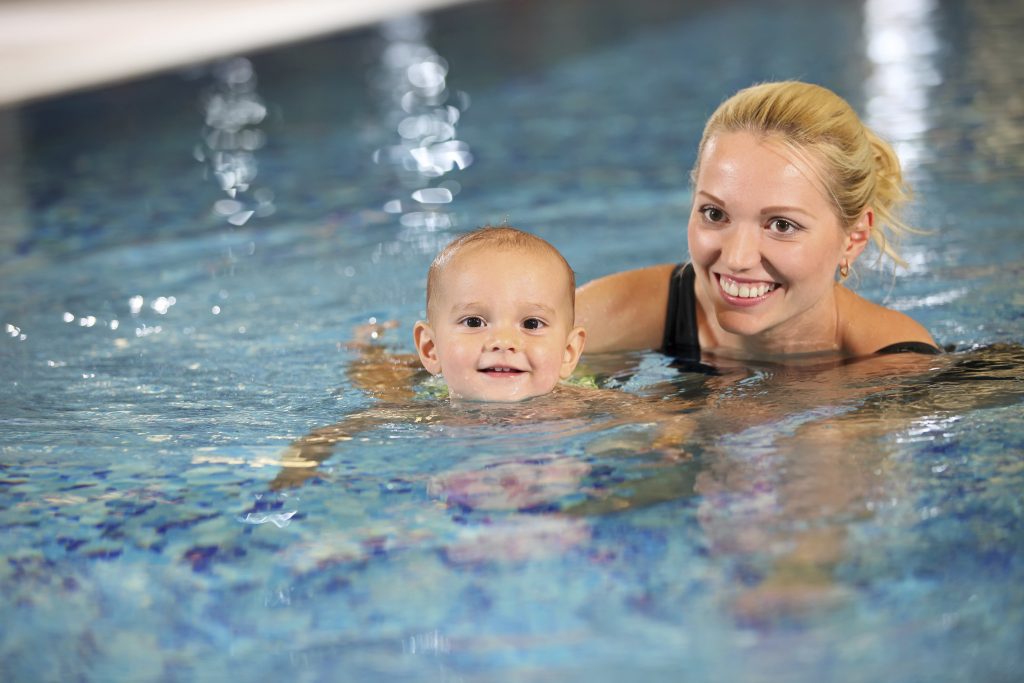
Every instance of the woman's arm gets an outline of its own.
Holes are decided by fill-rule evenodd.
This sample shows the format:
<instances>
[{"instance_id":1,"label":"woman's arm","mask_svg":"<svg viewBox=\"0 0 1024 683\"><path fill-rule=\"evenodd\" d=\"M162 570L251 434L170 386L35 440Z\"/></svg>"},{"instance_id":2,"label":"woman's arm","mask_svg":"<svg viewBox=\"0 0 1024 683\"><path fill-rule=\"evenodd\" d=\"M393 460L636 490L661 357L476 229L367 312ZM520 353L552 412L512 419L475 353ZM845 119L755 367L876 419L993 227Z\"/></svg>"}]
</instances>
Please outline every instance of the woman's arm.
<instances>
[{"instance_id":1,"label":"woman's arm","mask_svg":"<svg viewBox=\"0 0 1024 683\"><path fill-rule=\"evenodd\" d=\"M578 288L576 294L576 324L585 327L587 334L585 352L593 353L661 348L663 340L669 291L669 281L675 264L663 264L644 268L617 273L591 281Z\"/></svg>"}]
</instances>

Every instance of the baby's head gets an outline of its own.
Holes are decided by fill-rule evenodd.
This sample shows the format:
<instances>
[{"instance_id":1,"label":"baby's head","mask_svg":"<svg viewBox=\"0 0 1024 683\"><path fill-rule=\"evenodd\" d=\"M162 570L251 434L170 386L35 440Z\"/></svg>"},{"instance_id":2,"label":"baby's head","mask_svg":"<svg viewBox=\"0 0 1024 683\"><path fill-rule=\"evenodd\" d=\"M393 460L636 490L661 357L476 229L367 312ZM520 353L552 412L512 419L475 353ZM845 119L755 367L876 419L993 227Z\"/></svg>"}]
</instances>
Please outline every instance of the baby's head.
<instances>
[{"instance_id":1,"label":"baby's head","mask_svg":"<svg viewBox=\"0 0 1024 683\"><path fill-rule=\"evenodd\" d=\"M454 240L433 260L427 280L427 321L416 322L414 338L421 362L431 374L443 374L453 399L511 402L545 394L573 372L583 349L585 332L574 325L575 275L562 255L544 239L510 227L484 227Z\"/></svg>"}]
</instances>

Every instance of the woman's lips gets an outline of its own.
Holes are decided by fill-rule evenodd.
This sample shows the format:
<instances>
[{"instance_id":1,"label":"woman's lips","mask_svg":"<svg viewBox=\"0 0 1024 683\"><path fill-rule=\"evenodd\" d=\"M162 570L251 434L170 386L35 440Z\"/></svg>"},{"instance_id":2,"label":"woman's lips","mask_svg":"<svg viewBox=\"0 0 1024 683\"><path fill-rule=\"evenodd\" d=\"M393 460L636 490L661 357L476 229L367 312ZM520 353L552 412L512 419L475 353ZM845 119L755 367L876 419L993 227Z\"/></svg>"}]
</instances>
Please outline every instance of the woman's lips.
<instances>
[{"instance_id":1,"label":"woman's lips","mask_svg":"<svg viewBox=\"0 0 1024 683\"><path fill-rule=\"evenodd\" d=\"M745 281L737 280L725 275L717 274L718 283L726 299L731 302L746 305L758 303L768 297L779 286L776 282L756 281Z\"/></svg>"}]
</instances>

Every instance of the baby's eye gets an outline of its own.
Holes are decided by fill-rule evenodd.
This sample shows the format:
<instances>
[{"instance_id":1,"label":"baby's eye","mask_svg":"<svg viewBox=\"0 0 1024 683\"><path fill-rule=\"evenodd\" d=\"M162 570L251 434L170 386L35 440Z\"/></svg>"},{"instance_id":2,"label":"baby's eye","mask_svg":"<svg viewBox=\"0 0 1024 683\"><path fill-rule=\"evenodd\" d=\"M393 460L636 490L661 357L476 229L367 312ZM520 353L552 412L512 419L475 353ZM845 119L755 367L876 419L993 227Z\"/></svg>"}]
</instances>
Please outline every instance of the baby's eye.
<instances>
[{"instance_id":1,"label":"baby's eye","mask_svg":"<svg viewBox=\"0 0 1024 683\"><path fill-rule=\"evenodd\" d=\"M537 318L528 318L523 321L523 327L528 330L538 330L547 325L544 321Z\"/></svg>"},{"instance_id":2,"label":"baby's eye","mask_svg":"<svg viewBox=\"0 0 1024 683\"><path fill-rule=\"evenodd\" d=\"M780 218L776 218L769 221L768 228L773 232L783 235L789 235L793 234L799 230L798 226L788 220Z\"/></svg>"},{"instance_id":3,"label":"baby's eye","mask_svg":"<svg viewBox=\"0 0 1024 683\"><path fill-rule=\"evenodd\" d=\"M704 219L710 222L720 222L725 219L725 215L724 211L717 207L709 205L701 208L699 212L703 215Z\"/></svg>"},{"instance_id":4,"label":"baby's eye","mask_svg":"<svg viewBox=\"0 0 1024 683\"><path fill-rule=\"evenodd\" d=\"M481 317L477 316L468 316L460 320L460 324L472 328L477 328L485 326L485 321Z\"/></svg>"}]
</instances>

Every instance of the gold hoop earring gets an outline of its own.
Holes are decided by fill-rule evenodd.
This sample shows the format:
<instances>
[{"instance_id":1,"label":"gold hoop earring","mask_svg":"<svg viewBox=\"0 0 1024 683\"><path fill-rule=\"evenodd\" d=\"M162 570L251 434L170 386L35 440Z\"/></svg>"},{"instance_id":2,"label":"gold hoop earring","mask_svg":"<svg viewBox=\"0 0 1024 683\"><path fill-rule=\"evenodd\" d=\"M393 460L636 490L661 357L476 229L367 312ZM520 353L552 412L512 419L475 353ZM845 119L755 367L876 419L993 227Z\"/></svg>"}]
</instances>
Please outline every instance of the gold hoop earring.
<instances>
[{"instance_id":1,"label":"gold hoop earring","mask_svg":"<svg viewBox=\"0 0 1024 683\"><path fill-rule=\"evenodd\" d=\"M850 271L850 267L848 259L844 259L840 267L839 272L841 279L845 280L849 275Z\"/></svg>"}]
</instances>

